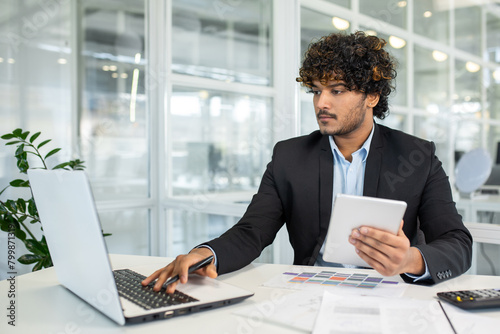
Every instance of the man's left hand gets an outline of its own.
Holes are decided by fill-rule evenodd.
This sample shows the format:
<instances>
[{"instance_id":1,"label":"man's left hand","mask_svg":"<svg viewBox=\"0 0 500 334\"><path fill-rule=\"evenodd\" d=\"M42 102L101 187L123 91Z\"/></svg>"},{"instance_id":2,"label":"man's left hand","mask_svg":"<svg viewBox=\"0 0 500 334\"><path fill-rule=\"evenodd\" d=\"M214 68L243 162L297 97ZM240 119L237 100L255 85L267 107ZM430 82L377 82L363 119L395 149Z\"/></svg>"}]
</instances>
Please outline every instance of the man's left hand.
<instances>
[{"instance_id":1,"label":"man's left hand","mask_svg":"<svg viewBox=\"0 0 500 334\"><path fill-rule=\"evenodd\" d=\"M414 247L410 247L410 242L403 231L403 220L399 229L397 235L368 226L362 226L352 231L348 241L354 245L357 253L370 266L384 276L391 276L404 273L414 274L418 276L425 272L425 263L419 250Z\"/></svg>"}]
</instances>

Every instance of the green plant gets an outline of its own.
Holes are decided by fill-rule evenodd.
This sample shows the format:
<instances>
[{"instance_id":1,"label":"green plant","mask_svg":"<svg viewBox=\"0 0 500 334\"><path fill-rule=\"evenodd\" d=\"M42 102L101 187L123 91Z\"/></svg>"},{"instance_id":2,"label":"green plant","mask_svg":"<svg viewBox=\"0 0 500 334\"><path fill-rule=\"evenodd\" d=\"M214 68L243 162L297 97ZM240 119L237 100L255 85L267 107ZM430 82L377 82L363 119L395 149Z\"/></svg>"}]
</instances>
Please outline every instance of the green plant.
<instances>
[{"instance_id":1,"label":"green plant","mask_svg":"<svg viewBox=\"0 0 500 334\"><path fill-rule=\"evenodd\" d=\"M22 198L14 199L0 200L0 229L5 232L9 233L9 241L12 234L24 243L27 249L30 253L22 255L18 259L19 263L27 265L34 264L33 271L35 271L52 266L52 261L46 241L43 235L39 241L35 236L30 229L41 222L38 213L33 197L28 200ZM17 145L15 156L20 173L27 174L27 171L30 167L29 157L33 156L41 162L41 166L32 168L49 169L46 160L61 150L60 148L53 149L44 155L39 150L51 141L51 139L46 140L34 145L41 133L37 132L30 136L30 132L17 129L10 133L6 134L0 137L8 142L4 145ZM84 169L83 161L76 159L56 165L53 169L80 170ZM9 187L22 188L30 188L29 180L19 179L15 179L0 192L0 197Z\"/></svg>"}]
</instances>

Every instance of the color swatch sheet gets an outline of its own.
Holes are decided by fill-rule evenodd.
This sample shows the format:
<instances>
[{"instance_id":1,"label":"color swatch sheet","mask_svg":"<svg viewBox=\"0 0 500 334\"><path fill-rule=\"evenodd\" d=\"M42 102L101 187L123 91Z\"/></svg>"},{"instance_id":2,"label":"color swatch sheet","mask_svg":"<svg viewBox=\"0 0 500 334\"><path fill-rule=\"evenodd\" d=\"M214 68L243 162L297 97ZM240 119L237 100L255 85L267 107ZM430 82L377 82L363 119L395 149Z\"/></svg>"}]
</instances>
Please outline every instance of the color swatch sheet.
<instances>
[{"instance_id":1,"label":"color swatch sheet","mask_svg":"<svg viewBox=\"0 0 500 334\"><path fill-rule=\"evenodd\" d=\"M321 270L315 271L307 268L307 271L298 270L286 271L263 284L265 286L299 290L308 289L313 289L336 288L340 291L335 292L351 294L352 293L364 295L393 296L401 296L407 286L399 277L392 277L388 278L377 274L375 271L369 271L374 273L353 272L329 270Z\"/></svg>"},{"instance_id":2,"label":"color swatch sheet","mask_svg":"<svg viewBox=\"0 0 500 334\"><path fill-rule=\"evenodd\" d=\"M288 275L292 278L287 282L291 283L304 284L317 284L354 287L358 288L372 289L380 285L390 284L395 285L399 284L399 282L385 279L381 277L370 276L367 274L353 273L353 274L328 271L322 271L317 273L313 272L300 272L302 273L286 272L282 275Z\"/></svg>"}]
</instances>

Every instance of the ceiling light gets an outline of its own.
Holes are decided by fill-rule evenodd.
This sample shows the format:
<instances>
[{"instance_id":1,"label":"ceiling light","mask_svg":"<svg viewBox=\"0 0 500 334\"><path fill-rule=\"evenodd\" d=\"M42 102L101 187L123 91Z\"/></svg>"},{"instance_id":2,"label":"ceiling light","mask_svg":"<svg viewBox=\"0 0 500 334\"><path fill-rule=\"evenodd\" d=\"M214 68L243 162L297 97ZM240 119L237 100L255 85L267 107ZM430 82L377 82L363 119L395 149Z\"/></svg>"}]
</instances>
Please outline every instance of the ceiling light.
<instances>
[{"instance_id":1,"label":"ceiling light","mask_svg":"<svg viewBox=\"0 0 500 334\"><path fill-rule=\"evenodd\" d=\"M478 72L480 69L480 65L477 64L471 61L467 61L465 66L467 70L468 71L472 73Z\"/></svg>"},{"instance_id":2,"label":"ceiling light","mask_svg":"<svg viewBox=\"0 0 500 334\"><path fill-rule=\"evenodd\" d=\"M446 53L439 51L435 50L432 52L432 56L434 60L438 62L442 62L446 60L447 60L448 56Z\"/></svg>"},{"instance_id":3,"label":"ceiling light","mask_svg":"<svg viewBox=\"0 0 500 334\"><path fill-rule=\"evenodd\" d=\"M365 30L365 34L369 36L377 36L377 32L373 30Z\"/></svg>"},{"instance_id":4,"label":"ceiling light","mask_svg":"<svg viewBox=\"0 0 500 334\"><path fill-rule=\"evenodd\" d=\"M115 65L110 65L109 68L110 71L116 71L117 70L117 66Z\"/></svg>"},{"instance_id":5,"label":"ceiling light","mask_svg":"<svg viewBox=\"0 0 500 334\"><path fill-rule=\"evenodd\" d=\"M6 61L10 64L14 64L15 63L15 59L11 58L10 58Z\"/></svg>"},{"instance_id":6,"label":"ceiling light","mask_svg":"<svg viewBox=\"0 0 500 334\"><path fill-rule=\"evenodd\" d=\"M399 1L397 4L398 7L402 8L407 6L407 1Z\"/></svg>"},{"instance_id":7,"label":"ceiling light","mask_svg":"<svg viewBox=\"0 0 500 334\"><path fill-rule=\"evenodd\" d=\"M120 77L124 79L128 78L128 74L126 73L121 73Z\"/></svg>"},{"instance_id":8,"label":"ceiling light","mask_svg":"<svg viewBox=\"0 0 500 334\"><path fill-rule=\"evenodd\" d=\"M430 18L433 14L431 11L427 11L423 13L423 16L426 18Z\"/></svg>"},{"instance_id":9,"label":"ceiling light","mask_svg":"<svg viewBox=\"0 0 500 334\"><path fill-rule=\"evenodd\" d=\"M404 39L394 36L390 36L389 38L389 42L392 47L396 49L398 49L402 48L406 45L406 41Z\"/></svg>"},{"instance_id":10,"label":"ceiling light","mask_svg":"<svg viewBox=\"0 0 500 334\"><path fill-rule=\"evenodd\" d=\"M141 57L141 53L136 53L135 58L135 63L138 64L140 63Z\"/></svg>"},{"instance_id":11,"label":"ceiling light","mask_svg":"<svg viewBox=\"0 0 500 334\"><path fill-rule=\"evenodd\" d=\"M103 71L109 71L109 66L107 65L103 65L102 68Z\"/></svg>"},{"instance_id":12,"label":"ceiling light","mask_svg":"<svg viewBox=\"0 0 500 334\"><path fill-rule=\"evenodd\" d=\"M4 62L4 58L0 57L0 63Z\"/></svg>"},{"instance_id":13,"label":"ceiling light","mask_svg":"<svg viewBox=\"0 0 500 334\"><path fill-rule=\"evenodd\" d=\"M493 70L493 78L494 78L496 82L500 82L500 67L498 70L497 68L494 72Z\"/></svg>"},{"instance_id":14,"label":"ceiling light","mask_svg":"<svg viewBox=\"0 0 500 334\"><path fill-rule=\"evenodd\" d=\"M334 17L333 16L332 21L333 26L339 30L344 30L348 29L350 25L349 21L346 20L338 17Z\"/></svg>"},{"instance_id":15,"label":"ceiling light","mask_svg":"<svg viewBox=\"0 0 500 334\"><path fill-rule=\"evenodd\" d=\"M112 76L111 74L112 78L118 78L118 73L114 72L113 74L112 72Z\"/></svg>"},{"instance_id":16,"label":"ceiling light","mask_svg":"<svg viewBox=\"0 0 500 334\"><path fill-rule=\"evenodd\" d=\"M57 61L58 64L67 64L67 59L63 58L59 58Z\"/></svg>"},{"instance_id":17,"label":"ceiling light","mask_svg":"<svg viewBox=\"0 0 500 334\"><path fill-rule=\"evenodd\" d=\"M208 99L210 95L208 91L204 90L200 90L202 91L199 91L199 97L204 100Z\"/></svg>"}]
</instances>

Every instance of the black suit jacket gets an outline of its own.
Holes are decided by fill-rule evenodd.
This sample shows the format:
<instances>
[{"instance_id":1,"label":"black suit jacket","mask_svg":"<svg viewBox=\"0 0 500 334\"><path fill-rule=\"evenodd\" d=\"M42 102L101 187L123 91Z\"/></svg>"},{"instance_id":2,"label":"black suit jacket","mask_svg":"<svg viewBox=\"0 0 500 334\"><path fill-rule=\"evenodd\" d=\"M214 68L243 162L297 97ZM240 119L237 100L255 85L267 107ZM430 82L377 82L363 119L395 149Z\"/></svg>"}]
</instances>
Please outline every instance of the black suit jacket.
<instances>
[{"instance_id":1,"label":"black suit jacket","mask_svg":"<svg viewBox=\"0 0 500 334\"><path fill-rule=\"evenodd\" d=\"M272 243L279 230L285 223L294 252L294 265L314 265L319 252L327 233L332 206L333 180L333 157L328 138L316 131L308 135L276 143L272 159L263 176L258 192L254 197L241 220L221 236L207 243L217 254L219 274L236 270L248 264L258 256L265 247ZM463 273L470 267L472 251L472 237L465 227L453 201L449 182L439 160L435 155L435 144L386 127L376 124L366 164L364 190L365 196L402 200L408 204L404 219L403 230L413 246L418 247L426 261L433 280L424 283L433 283L455 277Z\"/></svg>"}]
</instances>

